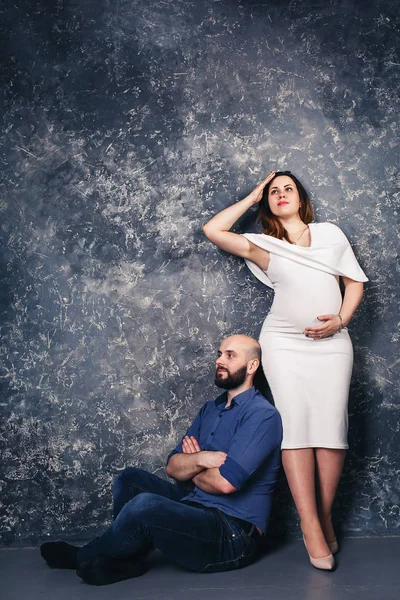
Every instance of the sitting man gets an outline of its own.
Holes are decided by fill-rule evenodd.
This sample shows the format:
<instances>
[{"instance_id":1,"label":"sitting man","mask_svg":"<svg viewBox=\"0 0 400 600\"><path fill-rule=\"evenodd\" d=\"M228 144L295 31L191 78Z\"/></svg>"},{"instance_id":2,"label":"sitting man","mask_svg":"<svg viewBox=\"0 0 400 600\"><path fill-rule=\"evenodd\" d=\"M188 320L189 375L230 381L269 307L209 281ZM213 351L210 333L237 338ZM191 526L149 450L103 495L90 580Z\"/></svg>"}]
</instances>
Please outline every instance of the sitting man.
<instances>
[{"instance_id":1,"label":"sitting man","mask_svg":"<svg viewBox=\"0 0 400 600\"><path fill-rule=\"evenodd\" d=\"M102 585L141 575L147 570L143 558L155 547L179 565L196 572L213 572L233 569L250 564L256 556L258 544L266 530L270 514L273 491L280 465L280 449L282 429L279 413L253 386L253 379L260 363L260 345L253 339L244 335L235 335L222 340L216 361L215 385L226 390L216 400L207 402L201 409L183 439L168 457L166 471L179 485L173 484L137 468L127 468L118 475L113 491L114 507L114 523L102 535L80 548L61 542L49 542L41 545L41 553L50 567L77 569L77 574L88 584ZM184 490L180 482L191 482L191 491Z\"/></svg>"}]
</instances>

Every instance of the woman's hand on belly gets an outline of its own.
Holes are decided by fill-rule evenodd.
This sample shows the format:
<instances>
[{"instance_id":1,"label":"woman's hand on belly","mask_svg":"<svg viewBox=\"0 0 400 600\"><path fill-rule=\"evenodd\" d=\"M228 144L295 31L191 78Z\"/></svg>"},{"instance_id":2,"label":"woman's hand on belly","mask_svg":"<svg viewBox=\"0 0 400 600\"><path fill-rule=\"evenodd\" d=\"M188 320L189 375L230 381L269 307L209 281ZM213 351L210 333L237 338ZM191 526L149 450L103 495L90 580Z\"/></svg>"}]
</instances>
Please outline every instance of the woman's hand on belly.
<instances>
[{"instance_id":1,"label":"woman's hand on belly","mask_svg":"<svg viewBox=\"0 0 400 600\"><path fill-rule=\"evenodd\" d=\"M321 339L329 337L341 330L341 320L339 316L334 314L319 315L317 318L321 323L320 325L310 326L306 327L304 331L304 335L311 338L315 340Z\"/></svg>"}]
</instances>

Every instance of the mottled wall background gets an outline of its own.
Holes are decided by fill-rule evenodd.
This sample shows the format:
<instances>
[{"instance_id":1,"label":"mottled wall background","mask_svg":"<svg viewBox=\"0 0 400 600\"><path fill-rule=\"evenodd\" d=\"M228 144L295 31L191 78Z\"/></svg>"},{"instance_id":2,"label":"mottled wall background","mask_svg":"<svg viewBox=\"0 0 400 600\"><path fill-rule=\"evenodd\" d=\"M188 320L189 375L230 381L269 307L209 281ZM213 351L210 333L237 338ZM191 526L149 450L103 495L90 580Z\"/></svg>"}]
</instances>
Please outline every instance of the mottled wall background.
<instances>
[{"instance_id":1,"label":"mottled wall background","mask_svg":"<svg viewBox=\"0 0 400 600\"><path fill-rule=\"evenodd\" d=\"M1 309L1 543L30 543L49 536L90 535L109 520L113 474L127 465L138 465L161 475L165 457L203 402L216 395L213 382L215 347L224 335L241 331L257 336L272 297L251 275L240 260L217 251L202 235L201 225L218 210L244 195L272 168L292 169L312 192L318 220L330 220L344 228L369 279L364 301L351 325L356 357L350 408L351 417L350 450L336 508L336 517L346 534L395 534L399 528L399 470L398 289L396 254L398 241L399 11L396 0L267 1L205 0L59 0L15 1L1 7L2 62ZM296 517L282 477L273 525L274 532L298 535ZM242 231L254 227L253 214L243 219Z\"/></svg>"}]
</instances>

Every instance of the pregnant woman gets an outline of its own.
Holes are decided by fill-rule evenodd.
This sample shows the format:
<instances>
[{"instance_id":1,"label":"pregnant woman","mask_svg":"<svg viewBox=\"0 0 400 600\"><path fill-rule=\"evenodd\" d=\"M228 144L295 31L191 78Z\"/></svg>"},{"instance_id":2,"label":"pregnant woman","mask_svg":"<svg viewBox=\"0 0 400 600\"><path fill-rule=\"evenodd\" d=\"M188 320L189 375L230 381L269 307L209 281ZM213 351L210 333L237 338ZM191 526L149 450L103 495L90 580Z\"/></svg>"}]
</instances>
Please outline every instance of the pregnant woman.
<instances>
[{"instance_id":1,"label":"pregnant woman","mask_svg":"<svg viewBox=\"0 0 400 600\"><path fill-rule=\"evenodd\" d=\"M335 565L333 554L339 551L331 519L332 507L343 466L347 444L348 419L347 414L348 395L353 363L353 350L347 327L363 296L363 282L367 281L343 232L332 223L312 223L313 211L306 191L296 177L288 171L271 173L245 198L217 214L203 228L209 240L225 251L244 258L252 273L275 292L273 304L262 326L259 342L262 348L262 364L283 423L282 461L290 489L299 514L304 541L312 566L331 571ZM258 216L264 233L237 234L230 231L235 222L254 204L259 204ZM340 278L345 292L341 293Z\"/></svg>"}]
</instances>

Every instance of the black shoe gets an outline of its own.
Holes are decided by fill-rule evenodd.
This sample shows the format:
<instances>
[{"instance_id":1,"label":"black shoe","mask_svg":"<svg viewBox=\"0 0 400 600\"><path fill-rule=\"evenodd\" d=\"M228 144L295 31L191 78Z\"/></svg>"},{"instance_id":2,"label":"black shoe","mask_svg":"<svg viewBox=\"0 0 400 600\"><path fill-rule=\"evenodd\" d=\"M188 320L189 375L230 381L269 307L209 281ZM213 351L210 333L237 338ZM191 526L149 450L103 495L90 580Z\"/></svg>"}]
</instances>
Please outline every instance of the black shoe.
<instances>
[{"instance_id":1,"label":"black shoe","mask_svg":"<svg viewBox=\"0 0 400 600\"><path fill-rule=\"evenodd\" d=\"M82 561L77 568L77 575L83 579L87 584L101 586L140 576L147 572L147 568L144 562L138 558L131 561L115 559L100 554L99 556L90 561Z\"/></svg>"},{"instance_id":2,"label":"black shoe","mask_svg":"<svg viewBox=\"0 0 400 600\"><path fill-rule=\"evenodd\" d=\"M51 568L66 569L76 569L78 565L77 559L77 555L79 548L70 544L60 541L55 542L49 542L45 543L40 546L40 553L44 559Z\"/></svg>"}]
</instances>

